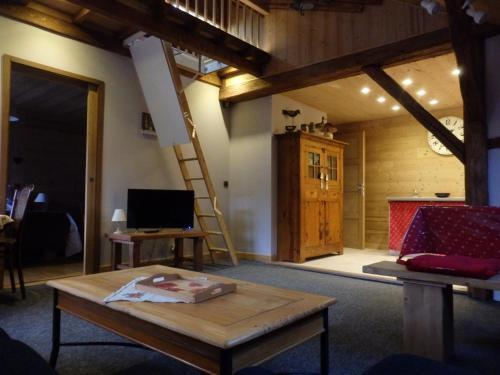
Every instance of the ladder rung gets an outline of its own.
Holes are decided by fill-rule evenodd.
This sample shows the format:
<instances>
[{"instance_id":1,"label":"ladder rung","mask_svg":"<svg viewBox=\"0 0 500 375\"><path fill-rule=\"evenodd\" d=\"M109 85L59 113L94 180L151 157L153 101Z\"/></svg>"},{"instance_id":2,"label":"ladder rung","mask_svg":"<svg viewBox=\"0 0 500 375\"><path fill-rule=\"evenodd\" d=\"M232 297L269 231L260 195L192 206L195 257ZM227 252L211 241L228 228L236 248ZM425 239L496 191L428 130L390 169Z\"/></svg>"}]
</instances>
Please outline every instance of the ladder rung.
<instances>
[{"instance_id":1,"label":"ladder rung","mask_svg":"<svg viewBox=\"0 0 500 375\"><path fill-rule=\"evenodd\" d=\"M216 247L213 247L209 248L209 251L224 252L228 252L228 249L226 248Z\"/></svg>"},{"instance_id":2,"label":"ladder rung","mask_svg":"<svg viewBox=\"0 0 500 375\"><path fill-rule=\"evenodd\" d=\"M179 159L179 162L183 162L194 161L200 160L196 157L191 157L193 158L187 158Z\"/></svg>"},{"instance_id":3,"label":"ladder rung","mask_svg":"<svg viewBox=\"0 0 500 375\"><path fill-rule=\"evenodd\" d=\"M197 177L195 178L188 178L184 180L187 181L191 181L200 180L204 180L204 178L202 177Z\"/></svg>"},{"instance_id":4,"label":"ladder rung","mask_svg":"<svg viewBox=\"0 0 500 375\"><path fill-rule=\"evenodd\" d=\"M205 231L209 234L214 235L222 235L224 234L220 231L209 230Z\"/></svg>"},{"instance_id":5,"label":"ladder rung","mask_svg":"<svg viewBox=\"0 0 500 375\"><path fill-rule=\"evenodd\" d=\"M203 200L207 200L212 199L208 196L202 196L200 197L195 197L195 199Z\"/></svg>"},{"instance_id":6,"label":"ladder rung","mask_svg":"<svg viewBox=\"0 0 500 375\"><path fill-rule=\"evenodd\" d=\"M215 218L216 216L215 214L201 213L199 214L198 214L195 216L202 217L211 217Z\"/></svg>"}]
</instances>

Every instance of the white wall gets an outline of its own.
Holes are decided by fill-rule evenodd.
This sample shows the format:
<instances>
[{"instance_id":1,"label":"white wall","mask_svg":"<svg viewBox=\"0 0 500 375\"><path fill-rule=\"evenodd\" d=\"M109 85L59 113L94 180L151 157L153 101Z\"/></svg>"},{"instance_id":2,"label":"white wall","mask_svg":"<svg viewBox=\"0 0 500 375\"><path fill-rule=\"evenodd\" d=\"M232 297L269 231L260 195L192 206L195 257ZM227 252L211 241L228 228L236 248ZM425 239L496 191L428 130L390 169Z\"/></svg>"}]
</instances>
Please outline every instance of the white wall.
<instances>
[{"instance_id":1,"label":"white wall","mask_svg":"<svg viewBox=\"0 0 500 375\"><path fill-rule=\"evenodd\" d=\"M100 80L105 82L104 137L103 142L102 219L102 234L112 230L110 220L114 209L126 206L127 188L184 188L179 169L174 157L172 149L161 150L156 139L143 136L140 132L141 113L147 110L132 62L129 58L112 53L41 30L0 16L0 55L6 54ZM199 126L200 139L205 147L206 156L223 209L227 209L228 193L222 188L222 181L228 179L228 133L223 120L223 112L219 105L217 88L197 82L186 90L190 102L194 120ZM101 263L109 265L109 250L107 242L103 237ZM156 257L158 252L145 251L144 257L148 259ZM155 245L155 249L166 250L167 244L160 243Z\"/></svg>"},{"instance_id":2,"label":"white wall","mask_svg":"<svg viewBox=\"0 0 500 375\"><path fill-rule=\"evenodd\" d=\"M281 95L272 96L239 103L230 108L230 116L230 227L236 248L240 251L270 256L276 252L276 197L279 192L276 191L276 178L277 174L276 155L273 138L273 133L284 133L285 117L281 114L282 109L300 109L302 114L295 118L295 124L299 126L303 122L319 122L325 113Z\"/></svg>"},{"instance_id":3,"label":"white wall","mask_svg":"<svg viewBox=\"0 0 500 375\"><path fill-rule=\"evenodd\" d=\"M486 40L486 86L487 108L488 138L493 138L500 137L500 75L498 72L498 64L500 61L500 35ZM489 151L489 201L490 205L500 206L500 149L494 149Z\"/></svg>"}]
</instances>

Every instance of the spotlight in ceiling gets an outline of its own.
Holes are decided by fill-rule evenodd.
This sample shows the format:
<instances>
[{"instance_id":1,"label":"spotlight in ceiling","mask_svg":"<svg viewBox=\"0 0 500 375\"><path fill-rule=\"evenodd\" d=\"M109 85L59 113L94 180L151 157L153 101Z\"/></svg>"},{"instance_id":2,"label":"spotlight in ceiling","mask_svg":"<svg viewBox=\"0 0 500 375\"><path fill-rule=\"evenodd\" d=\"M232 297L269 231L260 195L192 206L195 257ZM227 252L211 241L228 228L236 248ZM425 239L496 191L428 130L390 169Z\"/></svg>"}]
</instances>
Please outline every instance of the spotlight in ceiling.
<instances>
[{"instance_id":1,"label":"spotlight in ceiling","mask_svg":"<svg viewBox=\"0 0 500 375\"><path fill-rule=\"evenodd\" d=\"M417 96L422 97L426 95L427 94L426 90L422 89L416 92Z\"/></svg>"},{"instance_id":2,"label":"spotlight in ceiling","mask_svg":"<svg viewBox=\"0 0 500 375\"><path fill-rule=\"evenodd\" d=\"M476 24L482 24L486 22L488 18L488 16L486 12L480 10L476 10L473 5L474 1L475 0L466 0L462 8L463 9L465 10L466 14L472 18Z\"/></svg>"},{"instance_id":3,"label":"spotlight in ceiling","mask_svg":"<svg viewBox=\"0 0 500 375\"><path fill-rule=\"evenodd\" d=\"M409 86L413 84L413 80L409 78L407 78L403 80L402 83L405 86Z\"/></svg>"},{"instance_id":4,"label":"spotlight in ceiling","mask_svg":"<svg viewBox=\"0 0 500 375\"><path fill-rule=\"evenodd\" d=\"M429 101L429 104L433 106L438 104L440 102L436 99L433 99Z\"/></svg>"},{"instance_id":5,"label":"spotlight in ceiling","mask_svg":"<svg viewBox=\"0 0 500 375\"><path fill-rule=\"evenodd\" d=\"M381 96L377 98L377 102L382 103L384 103L386 100L386 98L382 96Z\"/></svg>"},{"instance_id":6,"label":"spotlight in ceiling","mask_svg":"<svg viewBox=\"0 0 500 375\"><path fill-rule=\"evenodd\" d=\"M364 87L359 91L363 94L366 95L370 93L371 91L372 90L368 87Z\"/></svg>"},{"instance_id":7,"label":"spotlight in ceiling","mask_svg":"<svg viewBox=\"0 0 500 375\"><path fill-rule=\"evenodd\" d=\"M19 122L19 118L15 116L11 115L9 117L9 121L10 123L14 123Z\"/></svg>"},{"instance_id":8,"label":"spotlight in ceiling","mask_svg":"<svg viewBox=\"0 0 500 375\"><path fill-rule=\"evenodd\" d=\"M394 111L398 111L402 108L398 105L395 105L390 108Z\"/></svg>"},{"instance_id":9,"label":"spotlight in ceiling","mask_svg":"<svg viewBox=\"0 0 500 375\"><path fill-rule=\"evenodd\" d=\"M461 72L461 69L460 68L456 68L452 70L451 74L454 76L460 76Z\"/></svg>"},{"instance_id":10,"label":"spotlight in ceiling","mask_svg":"<svg viewBox=\"0 0 500 375\"><path fill-rule=\"evenodd\" d=\"M430 15L434 15L441 11L441 6L435 1L437 0L422 0L420 3L421 7L423 7Z\"/></svg>"}]
</instances>

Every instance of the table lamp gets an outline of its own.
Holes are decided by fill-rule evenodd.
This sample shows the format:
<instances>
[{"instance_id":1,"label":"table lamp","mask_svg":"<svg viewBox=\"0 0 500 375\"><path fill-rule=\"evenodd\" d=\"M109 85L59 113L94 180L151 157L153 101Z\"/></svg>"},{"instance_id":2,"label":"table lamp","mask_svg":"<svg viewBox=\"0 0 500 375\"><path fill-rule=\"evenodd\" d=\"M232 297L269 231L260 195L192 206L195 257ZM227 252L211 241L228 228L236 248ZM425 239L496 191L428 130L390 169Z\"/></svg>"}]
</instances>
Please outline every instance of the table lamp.
<instances>
[{"instance_id":1,"label":"table lamp","mask_svg":"<svg viewBox=\"0 0 500 375\"><path fill-rule=\"evenodd\" d=\"M117 234L123 233L120 227L120 223L125 222L126 222L126 217L124 209L115 209L111 220L113 222L119 223L117 225L117 227L114 233Z\"/></svg>"}]
</instances>

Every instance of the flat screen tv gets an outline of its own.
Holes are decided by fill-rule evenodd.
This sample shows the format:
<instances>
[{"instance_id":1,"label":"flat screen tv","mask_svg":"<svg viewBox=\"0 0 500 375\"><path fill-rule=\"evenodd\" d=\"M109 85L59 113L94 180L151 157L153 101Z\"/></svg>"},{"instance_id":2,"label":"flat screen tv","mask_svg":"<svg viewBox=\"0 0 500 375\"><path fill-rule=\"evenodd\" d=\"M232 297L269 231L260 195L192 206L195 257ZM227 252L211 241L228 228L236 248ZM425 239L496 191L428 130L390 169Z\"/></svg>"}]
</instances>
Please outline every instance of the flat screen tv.
<instances>
[{"instance_id":1,"label":"flat screen tv","mask_svg":"<svg viewBox=\"0 0 500 375\"><path fill-rule=\"evenodd\" d=\"M194 192L189 190L163 190L141 189L128 189L127 212L127 228L157 229L164 228L192 228L194 217Z\"/></svg>"}]
</instances>

